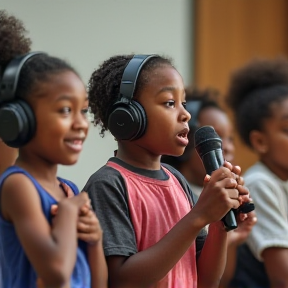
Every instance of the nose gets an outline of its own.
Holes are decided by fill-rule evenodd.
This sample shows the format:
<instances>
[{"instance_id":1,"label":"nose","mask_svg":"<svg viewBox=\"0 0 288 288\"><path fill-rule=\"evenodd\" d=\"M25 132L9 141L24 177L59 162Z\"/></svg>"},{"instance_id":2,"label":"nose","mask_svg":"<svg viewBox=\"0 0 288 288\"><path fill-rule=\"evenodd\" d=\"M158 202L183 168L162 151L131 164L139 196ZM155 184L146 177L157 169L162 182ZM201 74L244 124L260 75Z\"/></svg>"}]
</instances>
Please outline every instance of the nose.
<instances>
[{"instance_id":1,"label":"nose","mask_svg":"<svg viewBox=\"0 0 288 288\"><path fill-rule=\"evenodd\" d=\"M84 114L82 111L76 114L74 119L73 128L77 130L82 130L86 133L87 133L89 126L88 116L85 112Z\"/></svg>"},{"instance_id":2,"label":"nose","mask_svg":"<svg viewBox=\"0 0 288 288\"><path fill-rule=\"evenodd\" d=\"M188 122L191 118L191 114L183 107L182 106L180 114L180 118L182 122Z\"/></svg>"}]
</instances>

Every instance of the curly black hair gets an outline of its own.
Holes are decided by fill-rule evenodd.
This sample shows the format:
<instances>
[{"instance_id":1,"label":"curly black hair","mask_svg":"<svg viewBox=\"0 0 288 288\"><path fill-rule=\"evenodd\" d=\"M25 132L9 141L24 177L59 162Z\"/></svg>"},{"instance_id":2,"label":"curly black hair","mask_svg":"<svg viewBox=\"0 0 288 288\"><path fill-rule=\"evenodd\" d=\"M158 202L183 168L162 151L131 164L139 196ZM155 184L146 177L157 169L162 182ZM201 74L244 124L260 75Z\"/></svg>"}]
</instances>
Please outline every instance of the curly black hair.
<instances>
[{"instance_id":1,"label":"curly black hair","mask_svg":"<svg viewBox=\"0 0 288 288\"><path fill-rule=\"evenodd\" d=\"M272 117L271 104L276 102L280 102L284 99L288 97L288 60L283 57L278 57L272 60L268 59L254 59L244 66L237 70L231 75L230 84L226 97L227 104L234 112L236 128L242 140L248 147L252 148L250 141L250 132L253 130L261 131L263 127L263 120Z\"/></svg>"},{"instance_id":2,"label":"curly black hair","mask_svg":"<svg viewBox=\"0 0 288 288\"><path fill-rule=\"evenodd\" d=\"M0 10L0 66L4 69L7 64L13 57L27 53L31 50L31 46L32 42L30 38L26 36L27 32L22 21L13 16L8 14L5 10Z\"/></svg>"},{"instance_id":3,"label":"curly black hair","mask_svg":"<svg viewBox=\"0 0 288 288\"><path fill-rule=\"evenodd\" d=\"M119 55L113 56L101 64L100 67L93 72L88 82L88 95L90 112L94 113L94 125L101 125L101 130L100 135L104 137L104 132L108 130L108 124L107 115L113 105L118 99L122 75L127 65L134 55ZM148 83L152 76L151 72L158 67L169 66L174 67L171 60L172 59L157 55L155 57L151 58L143 65L138 77L134 93L133 98L137 100L137 95L144 85Z\"/></svg>"},{"instance_id":4,"label":"curly black hair","mask_svg":"<svg viewBox=\"0 0 288 288\"><path fill-rule=\"evenodd\" d=\"M223 111L218 103L219 91L215 89L211 88L203 89L199 89L196 87L188 87L185 89L186 95L186 107L187 111L192 115L188 123L190 130L188 134L189 143L185 149L184 153L180 156L174 156L162 155L161 161L175 167L178 171L181 166L181 164L187 161L190 157L191 153L194 148L194 136L195 132L199 127L198 120L201 112L208 108L214 108Z\"/></svg>"},{"instance_id":5,"label":"curly black hair","mask_svg":"<svg viewBox=\"0 0 288 288\"><path fill-rule=\"evenodd\" d=\"M58 58L49 56L43 53L43 54L36 55L26 61L20 73L16 91L16 98L27 99L29 94L36 86L36 84L49 80L49 76L65 71L72 71L79 76L77 72L66 62ZM0 10L0 70L3 74L7 65L13 58L30 52L31 40L25 36L27 32L22 21L10 15L4 10Z\"/></svg>"}]
</instances>

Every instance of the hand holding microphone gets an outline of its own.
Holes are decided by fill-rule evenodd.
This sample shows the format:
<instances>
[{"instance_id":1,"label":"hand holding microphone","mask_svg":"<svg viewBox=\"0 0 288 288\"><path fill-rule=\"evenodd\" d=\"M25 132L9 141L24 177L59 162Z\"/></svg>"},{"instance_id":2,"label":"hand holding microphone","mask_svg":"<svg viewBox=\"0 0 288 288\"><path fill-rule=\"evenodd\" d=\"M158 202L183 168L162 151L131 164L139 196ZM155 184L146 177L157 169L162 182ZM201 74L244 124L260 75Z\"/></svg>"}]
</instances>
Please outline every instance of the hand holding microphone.
<instances>
[{"instance_id":1,"label":"hand holding microphone","mask_svg":"<svg viewBox=\"0 0 288 288\"><path fill-rule=\"evenodd\" d=\"M222 147L222 141L212 126L204 126L195 131L195 148L198 154L202 160L204 166L207 174L210 175L216 170L223 166L230 169L230 174L227 170L219 173L215 174L214 178L217 177L215 184L218 180L219 183L216 185L218 190L222 188L231 189L231 193L235 193L235 189L239 183L238 189L240 196L244 194L243 199L247 198L247 201L240 203L241 197L238 197L236 204L234 198L233 205L237 205L237 209L239 209L241 213L247 213L254 210L254 204L251 202L247 202L249 198L248 195L248 191L242 185L244 180L239 175L241 171L237 166L234 167L227 162L225 163L223 156ZM232 209L221 219L224 224L226 231L229 231L237 228L237 224L236 220L235 215ZM215 205L220 205L221 203L216 202ZM212 198L216 195L211 195ZM232 175L234 175L234 179L233 179ZM234 189L232 187L234 184ZM233 180L229 180L232 178Z\"/></svg>"}]
</instances>

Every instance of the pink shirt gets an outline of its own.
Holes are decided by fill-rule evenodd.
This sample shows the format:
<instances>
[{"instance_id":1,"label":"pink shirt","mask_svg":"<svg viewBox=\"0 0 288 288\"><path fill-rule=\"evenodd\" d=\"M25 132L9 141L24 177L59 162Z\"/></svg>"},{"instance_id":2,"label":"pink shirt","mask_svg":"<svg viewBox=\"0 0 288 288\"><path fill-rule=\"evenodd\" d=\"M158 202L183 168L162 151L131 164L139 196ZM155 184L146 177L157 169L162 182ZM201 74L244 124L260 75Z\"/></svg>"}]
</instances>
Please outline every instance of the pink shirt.
<instances>
[{"instance_id":1,"label":"pink shirt","mask_svg":"<svg viewBox=\"0 0 288 288\"><path fill-rule=\"evenodd\" d=\"M179 182L171 172L164 167L164 171L169 175L169 179L164 181L143 176L128 170L121 166L113 162L109 161L107 165L119 171L126 182L129 208L132 222L135 232L138 251L142 251L153 245L166 235L176 223L188 213L192 209L191 204L186 195ZM190 288L197 287L196 253L195 241L183 256L161 281L152 286L159 288Z\"/></svg>"}]
</instances>

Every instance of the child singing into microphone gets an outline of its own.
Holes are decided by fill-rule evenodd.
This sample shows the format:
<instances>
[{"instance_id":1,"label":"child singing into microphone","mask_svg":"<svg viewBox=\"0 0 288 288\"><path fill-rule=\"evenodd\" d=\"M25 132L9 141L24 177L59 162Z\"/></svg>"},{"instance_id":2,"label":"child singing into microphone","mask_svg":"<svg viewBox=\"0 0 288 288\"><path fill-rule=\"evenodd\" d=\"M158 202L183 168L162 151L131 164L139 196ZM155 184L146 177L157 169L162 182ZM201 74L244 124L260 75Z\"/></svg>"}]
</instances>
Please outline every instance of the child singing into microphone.
<instances>
[{"instance_id":1,"label":"child singing into microphone","mask_svg":"<svg viewBox=\"0 0 288 288\"><path fill-rule=\"evenodd\" d=\"M106 164L92 175L83 189L88 192L104 232L104 250L109 270L109 287L167 287L171 288L182 287L217 287L225 266L226 254L227 234L220 219L232 208L237 208L241 203L249 200L249 192L244 186L238 169L227 162L206 179L203 191L197 203L193 203L192 196L178 180L183 176L178 171L161 167L161 155L181 155L188 143L188 123L190 116L186 109L185 91L182 78L169 59L156 55L116 55L103 62L99 68L95 70L90 79L88 92L90 107L94 115L95 124L100 125L102 136L107 129L113 134L118 144L118 150L115 157L110 158ZM204 245L196 249L195 240L207 223L211 225Z\"/></svg>"}]
</instances>

